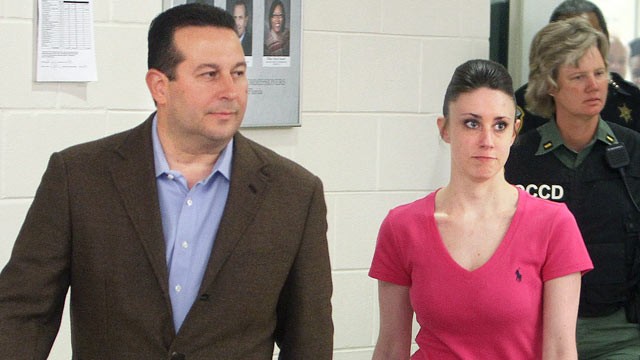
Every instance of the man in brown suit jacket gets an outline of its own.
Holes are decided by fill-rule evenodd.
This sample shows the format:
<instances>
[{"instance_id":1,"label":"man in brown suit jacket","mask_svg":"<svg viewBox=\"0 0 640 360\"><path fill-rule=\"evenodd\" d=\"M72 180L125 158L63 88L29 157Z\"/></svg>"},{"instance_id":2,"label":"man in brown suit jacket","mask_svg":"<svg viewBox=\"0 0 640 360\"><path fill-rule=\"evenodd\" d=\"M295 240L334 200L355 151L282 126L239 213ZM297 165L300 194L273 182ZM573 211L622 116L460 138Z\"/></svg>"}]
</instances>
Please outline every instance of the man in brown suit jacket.
<instances>
[{"instance_id":1,"label":"man in brown suit jacket","mask_svg":"<svg viewBox=\"0 0 640 360\"><path fill-rule=\"evenodd\" d=\"M234 29L234 19L225 11L203 4L188 4L167 10L153 21L149 33L149 68L146 79L158 111L134 129L53 154L15 244L11 258L0 275L0 359L46 359L58 331L67 290L71 288L70 301L73 359L155 359L188 360L271 359L275 342L280 348L280 359L332 359L331 279L326 237L326 209L321 181L298 165L243 137L238 131L246 107L247 85L243 52ZM189 227L179 219L186 214L166 214L176 209L165 204L166 182L174 179L184 185L186 196L180 200L189 207L206 184L222 181L228 190L213 195L226 197L220 218L204 221L205 229L220 221L213 238L175 239L176 226ZM187 249L199 241L210 245L200 269L176 269L174 248ZM172 283L175 273L200 273L202 278L193 291L184 316L176 315L185 310L173 301L188 290ZM228 158L230 171L226 182L219 164ZM159 171L164 160L167 170ZM197 267L195 260L186 267Z\"/></svg>"}]
</instances>

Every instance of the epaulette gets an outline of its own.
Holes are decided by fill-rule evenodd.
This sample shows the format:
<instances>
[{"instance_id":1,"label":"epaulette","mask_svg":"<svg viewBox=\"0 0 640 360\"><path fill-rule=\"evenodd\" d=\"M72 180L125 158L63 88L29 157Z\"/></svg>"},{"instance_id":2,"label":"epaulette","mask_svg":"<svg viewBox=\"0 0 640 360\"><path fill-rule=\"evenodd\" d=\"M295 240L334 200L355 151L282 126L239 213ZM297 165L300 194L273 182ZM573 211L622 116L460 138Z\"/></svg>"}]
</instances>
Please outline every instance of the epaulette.
<instances>
[{"instance_id":1,"label":"epaulette","mask_svg":"<svg viewBox=\"0 0 640 360\"><path fill-rule=\"evenodd\" d=\"M610 90L614 90L616 92L628 97L631 96L636 96L634 95L640 92L640 90L636 85L630 82L625 80L618 74L614 72L610 72L609 85Z\"/></svg>"},{"instance_id":2,"label":"epaulette","mask_svg":"<svg viewBox=\"0 0 640 360\"><path fill-rule=\"evenodd\" d=\"M617 92L622 94L626 96L631 96L631 94L620 86L615 80L611 79L609 81L609 87L616 91Z\"/></svg>"}]
</instances>

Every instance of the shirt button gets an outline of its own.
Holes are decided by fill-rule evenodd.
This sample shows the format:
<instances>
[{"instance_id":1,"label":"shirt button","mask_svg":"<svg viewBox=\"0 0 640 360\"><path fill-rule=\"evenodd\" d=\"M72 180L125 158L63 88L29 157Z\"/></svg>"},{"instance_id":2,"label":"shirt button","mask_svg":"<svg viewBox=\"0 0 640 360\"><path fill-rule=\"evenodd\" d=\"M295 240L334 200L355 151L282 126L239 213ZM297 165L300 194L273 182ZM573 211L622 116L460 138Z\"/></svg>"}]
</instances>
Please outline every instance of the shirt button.
<instances>
[{"instance_id":1,"label":"shirt button","mask_svg":"<svg viewBox=\"0 0 640 360\"><path fill-rule=\"evenodd\" d=\"M172 174L167 174L167 178L170 180L174 180L174 175Z\"/></svg>"},{"instance_id":2,"label":"shirt button","mask_svg":"<svg viewBox=\"0 0 640 360\"><path fill-rule=\"evenodd\" d=\"M182 248L187 249L189 245L187 241L184 241L182 244Z\"/></svg>"},{"instance_id":3,"label":"shirt button","mask_svg":"<svg viewBox=\"0 0 640 360\"><path fill-rule=\"evenodd\" d=\"M179 293L179 291L180 293L182 289L181 285L176 285L175 287L175 291Z\"/></svg>"},{"instance_id":4,"label":"shirt button","mask_svg":"<svg viewBox=\"0 0 640 360\"><path fill-rule=\"evenodd\" d=\"M192 199L188 199L187 201L187 205L190 206L192 206L193 203Z\"/></svg>"}]
</instances>

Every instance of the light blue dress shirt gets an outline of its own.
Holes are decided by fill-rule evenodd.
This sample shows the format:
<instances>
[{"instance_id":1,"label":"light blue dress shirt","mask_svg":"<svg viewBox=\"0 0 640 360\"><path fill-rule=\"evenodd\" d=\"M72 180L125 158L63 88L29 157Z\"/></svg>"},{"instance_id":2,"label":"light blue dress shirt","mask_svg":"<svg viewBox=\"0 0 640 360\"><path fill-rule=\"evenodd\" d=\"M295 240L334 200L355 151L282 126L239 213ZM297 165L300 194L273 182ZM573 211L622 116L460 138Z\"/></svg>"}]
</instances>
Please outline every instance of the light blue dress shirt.
<instances>
[{"instance_id":1,"label":"light blue dress shirt","mask_svg":"<svg viewBox=\"0 0 640 360\"><path fill-rule=\"evenodd\" d=\"M153 119L152 135L156 177L166 249L166 258L169 276L169 291L173 312L173 319L176 332L178 332L198 294L219 226L228 195L233 151L233 139L223 150L208 177L199 182L189 189L185 177L178 171L170 169L157 134L157 119Z\"/></svg>"}]
</instances>

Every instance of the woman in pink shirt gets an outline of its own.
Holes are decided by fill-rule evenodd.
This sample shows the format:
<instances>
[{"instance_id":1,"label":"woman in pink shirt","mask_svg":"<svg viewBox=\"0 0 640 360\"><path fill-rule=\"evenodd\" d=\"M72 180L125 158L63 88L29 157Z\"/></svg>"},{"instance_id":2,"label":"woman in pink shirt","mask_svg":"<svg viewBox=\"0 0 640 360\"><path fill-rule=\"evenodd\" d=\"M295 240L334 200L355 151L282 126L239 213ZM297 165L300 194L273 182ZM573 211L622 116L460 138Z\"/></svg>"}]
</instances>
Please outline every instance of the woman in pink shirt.
<instances>
[{"instance_id":1,"label":"woman in pink shirt","mask_svg":"<svg viewBox=\"0 0 640 360\"><path fill-rule=\"evenodd\" d=\"M451 146L451 177L447 185L423 198L391 210L381 226L369 276L379 279L380 331L373 358L386 360L403 359L577 359L575 336L581 274L591 269L592 265L574 218L565 205L535 198L508 183L504 177L504 165L517 132L516 110L511 78L503 66L489 60L470 60L457 68L446 91L442 116L436 120L442 139ZM419 349L410 356L413 313L420 327L416 340Z\"/></svg>"}]
</instances>

